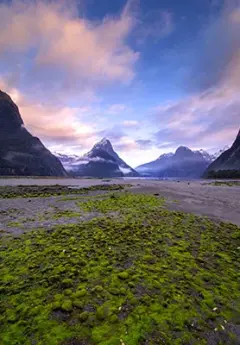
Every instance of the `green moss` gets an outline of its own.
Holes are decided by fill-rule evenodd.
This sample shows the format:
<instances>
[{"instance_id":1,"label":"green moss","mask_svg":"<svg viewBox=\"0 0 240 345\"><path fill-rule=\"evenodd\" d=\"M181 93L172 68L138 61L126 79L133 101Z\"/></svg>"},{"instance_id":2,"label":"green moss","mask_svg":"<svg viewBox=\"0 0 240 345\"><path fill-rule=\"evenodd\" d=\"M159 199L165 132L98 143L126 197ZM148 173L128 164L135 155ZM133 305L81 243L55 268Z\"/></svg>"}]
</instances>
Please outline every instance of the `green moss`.
<instances>
[{"instance_id":1,"label":"green moss","mask_svg":"<svg viewBox=\"0 0 240 345\"><path fill-rule=\"evenodd\" d=\"M72 289L65 289L64 292L65 295L70 296L74 293L73 292Z\"/></svg>"},{"instance_id":2,"label":"green moss","mask_svg":"<svg viewBox=\"0 0 240 345\"><path fill-rule=\"evenodd\" d=\"M54 310L62 309L61 308L62 305L60 301L55 301L54 303L53 301L52 308Z\"/></svg>"},{"instance_id":3,"label":"green moss","mask_svg":"<svg viewBox=\"0 0 240 345\"><path fill-rule=\"evenodd\" d=\"M109 314L109 308L106 306L102 306L98 307L96 312L96 316L98 320L103 320L107 318Z\"/></svg>"},{"instance_id":4,"label":"green moss","mask_svg":"<svg viewBox=\"0 0 240 345\"><path fill-rule=\"evenodd\" d=\"M14 221L10 222L6 225L9 227L23 228L24 226L24 224L20 222L19 222Z\"/></svg>"},{"instance_id":5,"label":"green moss","mask_svg":"<svg viewBox=\"0 0 240 345\"><path fill-rule=\"evenodd\" d=\"M206 184L216 186L226 186L230 187L235 186L240 186L240 181L235 180L237 181L232 180L234 181L216 181L209 183L204 183Z\"/></svg>"},{"instance_id":6,"label":"green moss","mask_svg":"<svg viewBox=\"0 0 240 345\"><path fill-rule=\"evenodd\" d=\"M100 293L103 291L103 287L99 285L95 286L97 287L94 287L93 291Z\"/></svg>"},{"instance_id":7,"label":"green moss","mask_svg":"<svg viewBox=\"0 0 240 345\"><path fill-rule=\"evenodd\" d=\"M64 311L68 312L72 311L73 307L72 301L69 299L65 299L67 300L64 300L61 306L61 309Z\"/></svg>"},{"instance_id":8,"label":"green moss","mask_svg":"<svg viewBox=\"0 0 240 345\"><path fill-rule=\"evenodd\" d=\"M51 215L51 218L54 219L59 219L65 217L72 218L81 217L81 213L77 212L75 212L68 210L61 210L63 211L58 211L53 214L55 215Z\"/></svg>"},{"instance_id":9,"label":"green moss","mask_svg":"<svg viewBox=\"0 0 240 345\"><path fill-rule=\"evenodd\" d=\"M71 287L73 284L73 280L68 278L67 278L63 280L62 283L61 282L63 288Z\"/></svg>"},{"instance_id":10,"label":"green moss","mask_svg":"<svg viewBox=\"0 0 240 345\"><path fill-rule=\"evenodd\" d=\"M113 295L117 295L116 296L120 294L120 290L117 288L111 287L113 288L109 288L108 291L110 293Z\"/></svg>"},{"instance_id":11,"label":"green moss","mask_svg":"<svg viewBox=\"0 0 240 345\"><path fill-rule=\"evenodd\" d=\"M77 291L76 290L75 297L83 297L87 294L87 290L86 289L82 289Z\"/></svg>"},{"instance_id":12,"label":"green moss","mask_svg":"<svg viewBox=\"0 0 240 345\"><path fill-rule=\"evenodd\" d=\"M73 300L73 306L79 308L83 308L83 302L79 300Z\"/></svg>"},{"instance_id":13,"label":"green moss","mask_svg":"<svg viewBox=\"0 0 240 345\"><path fill-rule=\"evenodd\" d=\"M86 222L58 226L50 231L40 230L29 232L17 238L0 238L0 345L29 345L34 344L69 345L69 341L77 337L81 340L102 345L120 345L120 338L127 345L152 344L180 345L195 344L208 344L209 336L217 343L234 344L233 338L240 308L239 293L239 266L240 228L230 224L212 222L207 219L178 212L171 212L163 208L163 200L153 196L133 195L129 192L98 200L92 199L78 203L81 209L100 212L105 215ZM223 334L221 325L225 325L225 319L227 323ZM215 327L219 330L216 337Z\"/></svg>"},{"instance_id":14,"label":"green moss","mask_svg":"<svg viewBox=\"0 0 240 345\"><path fill-rule=\"evenodd\" d=\"M86 312L82 312L79 316L79 320L83 322L84 322L88 319L89 315L89 313L85 311Z\"/></svg>"},{"instance_id":15,"label":"green moss","mask_svg":"<svg viewBox=\"0 0 240 345\"><path fill-rule=\"evenodd\" d=\"M118 321L118 319L117 314L116 316L115 314L110 317L110 322L113 323L117 323Z\"/></svg>"},{"instance_id":16,"label":"green moss","mask_svg":"<svg viewBox=\"0 0 240 345\"><path fill-rule=\"evenodd\" d=\"M118 275L119 278L123 280L125 280L129 278L129 273L127 272L120 272Z\"/></svg>"},{"instance_id":17,"label":"green moss","mask_svg":"<svg viewBox=\"0 0 240 345\"><path fill-rule=\"evenodd\" d=\"M66 186L59 185L35 186L21 186L23 185L15 186L8 186L0 187L0 198L14 198L18 197L27 198L43 197L54 196L74 194L86 194L90 192L99 191L120 191L124 189L123 188L131 185L108 184L104 184L102 185L94 185L89 187L83 188L74 188Z\"/></svg>"}]
</instances>

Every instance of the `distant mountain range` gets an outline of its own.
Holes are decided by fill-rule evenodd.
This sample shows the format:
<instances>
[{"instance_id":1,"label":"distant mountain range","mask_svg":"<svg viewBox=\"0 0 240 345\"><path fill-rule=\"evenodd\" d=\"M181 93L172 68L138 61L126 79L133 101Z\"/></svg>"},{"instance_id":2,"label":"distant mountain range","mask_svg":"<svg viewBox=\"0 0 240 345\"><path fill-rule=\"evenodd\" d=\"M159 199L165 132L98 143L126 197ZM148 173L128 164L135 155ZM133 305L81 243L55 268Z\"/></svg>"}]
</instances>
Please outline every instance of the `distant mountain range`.
<instances>
[{"instance_id":1,"label":"distant mountain range","mask_svg":"<svg viewBox=\"0 0 240 345\"><path fill-rule=\"evenodd\" d=\"M195 178L200 177L211 163L229 147L226 147L212 155L205 150L193 151L186 147L179 147L175 153L169 153L161 155L157 160L138 166L135 170L125 163L117 154L113 149L111 142L108 139L104 138L92 148L92 150L82 156L54 153L61 161L67 171L74 176L110 177L117 177L130 176L135 177L139 176L152 177L182 177Z\"/></svg>"},{"instance_id":2,"label":"distant mountain range","mask_svg":"<svg viewBox=\"0 0 240 345\"><path fill-rule=\"evenodd\" d=\"M159 158L151 162L141 165L136 168L137 172L145 176L166 177L200 177L206 169L212 160L210 156L207 152L193 151L186 147L182 146L177 149L175 153L162 154Z\"/></svg>"},{"instance_id":3,"label":"distant mountain range","mask_svg":"<svg viewBox=\"0 0 240 345\"><path fill-rule=\"evenodd\" d=\"M211 156L207 151L203 150L195 151L190 150L188 147L180 146L175 153L169 153L161 155L159 158L151 162L138 166L136 169L137 172L144 176L167 177L197 178L201 177L207 168L223 151L223 150Z\"/></svg>"},{"instance_id":4,"label":"distant mountain range","mask_svg":"<svg viewBox=\"0 0 240 345\"><path fill-rule=\"evenodd\" d=\"M0 90L0 175L21 176L67 176L67 173L63 167L61 162L48 150L45 147L40 140L29 133L25 127L17 106L8 95Z\"/></svg>"},{"instance_id":5,"label":"distant mountain range","mask_svg":"<svg viewBox=\"0 0 240 345\"><path fill-rule=\"evenodd\" d=\"M137 172L123 161L114 150L111 143L108 139L104 138L101 141L94 145L92 149L87 153L81 157L73 155L68 156L57 153L55 154L61 161L70 174L76 176L103 177L136 177L140 175Z\"/></svg>"}]
</instances>

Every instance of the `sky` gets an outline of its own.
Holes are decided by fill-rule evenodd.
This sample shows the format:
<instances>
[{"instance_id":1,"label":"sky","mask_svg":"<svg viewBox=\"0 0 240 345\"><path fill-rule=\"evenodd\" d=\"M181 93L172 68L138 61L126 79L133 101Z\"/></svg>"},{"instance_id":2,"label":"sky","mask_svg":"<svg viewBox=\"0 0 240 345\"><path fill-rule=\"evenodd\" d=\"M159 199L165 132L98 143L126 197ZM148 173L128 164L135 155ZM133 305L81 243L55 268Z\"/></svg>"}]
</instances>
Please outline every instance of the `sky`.
<instances>
[{"instance_id":1,"label":"sky","mask_svg":"<svg viewBox=\"0 0 240 345\"><path fill-rule=\"evenodd\" d=\"M98 141L105 137L109 138L120 156L133 167L152 160L164 153L175 151L179 146L187 146L192 149L205 149L212 153L233 142L240 126L240 0L61 0L55 1L41 0L0 1L0 89L10 94L18 106L26 127L32 134L38 136L52 152L81 155L87 152Z\"/></svg>"}]
</instances>

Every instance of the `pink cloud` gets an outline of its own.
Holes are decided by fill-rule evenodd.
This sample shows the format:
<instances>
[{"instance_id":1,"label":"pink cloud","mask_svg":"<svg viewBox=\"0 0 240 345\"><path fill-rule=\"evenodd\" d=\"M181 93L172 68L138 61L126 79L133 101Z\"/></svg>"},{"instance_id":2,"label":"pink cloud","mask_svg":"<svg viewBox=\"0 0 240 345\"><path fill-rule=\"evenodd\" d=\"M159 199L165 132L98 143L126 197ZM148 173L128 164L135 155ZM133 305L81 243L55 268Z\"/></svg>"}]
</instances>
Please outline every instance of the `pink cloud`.
<instances>
[{"instance_id":1,"label":"pink cloud","mask_svg":"<svg viewBox=\"0 0 240 345\"><path fill-rule=\"evenodd\" d=\"M52 68L52 71L60 71L65 74L66 78L65 82L71 84L71 79L75 82L80 79L83 82L92 84L115 81L126 82L130 80L134 77L134 65L138 58L138 53L132 50L126 42L135 22L126 8L119 17L112 18L108 17L99 22L90 21L83 18L79 18L73 8L69 9L68 2L50 3L40 1L32 2L14 1L13 3L0 5L0 57L6 53L14 58L14 54L21 54L24 56L30 52L34 51L34 56L32 56L32 68L27 73L31 73L38 70L43 71L47 68Z\"/></svg>"},{"instance_id":2,"label":"pink cloud","mask_svg":"<svg viewBox=\"0 0 240 345\"><path fill-rule=\"evenodd\" d=\"M197 94L187 98L182 99L177 102L171 104L158 107L155 111L155 118L159 124L159 130L156 134L157 141L161 147L163 142L168 141L170 146L189 145L191 148L196 146L207 149L213 147L220 147L227 144L230 145L234 139L240 123L240 116L239 109L240 105L239 98L239 93L235 90L230 90L222 85L215 89L209 90L201 94Z\"/></svg>"},{"instance_id":3,"label":"pink cloud","mask_svg":"<svg viewBox=\"0 0 240 345\"><path fill-rule=\"evenodd\" d=\"M92 112L92 110L86 107L53 106L36 102L28 98L17 89L8 87L4 82L0 80L0 88L6 91L17 105L26 127L32 134L40 138L45 144L52 146L52 145L61 147L64 142L64 145L79 147L79 150L91 147L99 138L96 133L95 123L93 123L80 120L82 116Z\"/></svg>"}]
</instances>

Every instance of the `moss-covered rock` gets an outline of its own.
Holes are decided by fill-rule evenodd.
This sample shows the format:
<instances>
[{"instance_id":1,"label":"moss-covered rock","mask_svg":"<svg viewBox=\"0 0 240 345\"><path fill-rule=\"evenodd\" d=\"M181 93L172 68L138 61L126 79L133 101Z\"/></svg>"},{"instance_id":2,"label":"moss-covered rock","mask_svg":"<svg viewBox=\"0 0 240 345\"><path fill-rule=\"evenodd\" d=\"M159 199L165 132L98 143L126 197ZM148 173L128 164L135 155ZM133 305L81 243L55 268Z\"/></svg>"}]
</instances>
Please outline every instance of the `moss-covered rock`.
<instances>
[{"instance_id":1,"label":"moss-covered rock","mask_svg":"<svg viewBox=\"0 0 240 345\"><path fill-rule=\"evenodd\" d=\"M87 292L87 290L85 289L79 289L81 290L77 290L74 295L74 296L78 298L79 296L79 298L82 297L86 296Z\"/></svg>"},{"instance_id":2,"label":"moss-covered rock","mask_svg":"<svg viewBox=\"0 0 240 345\"><path fill-rule=\"evenodd\" d=\"M73 300L73 306L77 308L81 308L79 309L83 308L84 303L82 301L78 300Z\"/></svg>"},{"instance_id":3,"label":"moss-covered rock","mask_svg":"<svg viewBox=\"0 0 240 345\"><path fill-rule=\"evenodd\" d=\"M88 319L89 315L89 313L85 311L86 312L82 312L79 316L79 320L83 322L84 322Z\"/></svg>"},{"instance_id":4,"label":"moss-covered rock","mask_svg":"<svg viewBox=\"0 0 240 345\"><path fill-rule=\"evenodd\" d=\"M123 280L125 280L129 278L129 273L126 271L122 272L121 271L118 275L119 278Z\"/></svg>"},{"instance_id":5,"label":"moss-covered rock","mask_svg":"<svg viewBox=\"0 0 240 345\"><path fill-rule=\"evenodd\" d=\"M103 287L99 285L98 285L94 287L93 291L98 292L96 293L101 293L103 291Z\"/></svg>"},{"instance_id":6,"label":"moss-covered rock","mask_svg":"<svg viewBox=\"0 0 240 345\"><path fill-rule=\"evenodd\" d=\"M63 280L62 283L63 288L67 288L72 286L73 284L73 280L68 278L67 278Z\"/></svg>"},{"instance_id":7,"label":"moss-covered rock","mask_svg":"<svg viewBox=\"0 0 240 345\"><path fill-rule=\"evenodd\" d=\"M99 320L103 320L107 318L109 314L109 309L108 307L103 305L103 306L98 307L96 311L96 318Z\"/></svg>"},{"instance_id":8,"label":"moss-covered rock","mask_svg":"<svg viewBox=\"0 0 240 345\"><path fill-rule=\"evenodd\" d=\"M72 301L69 299L65 299L67 300L64 300L61 306L61 309L64 311L68 312L72 311L73 307Z\"/></svg>"}]
</instances>

